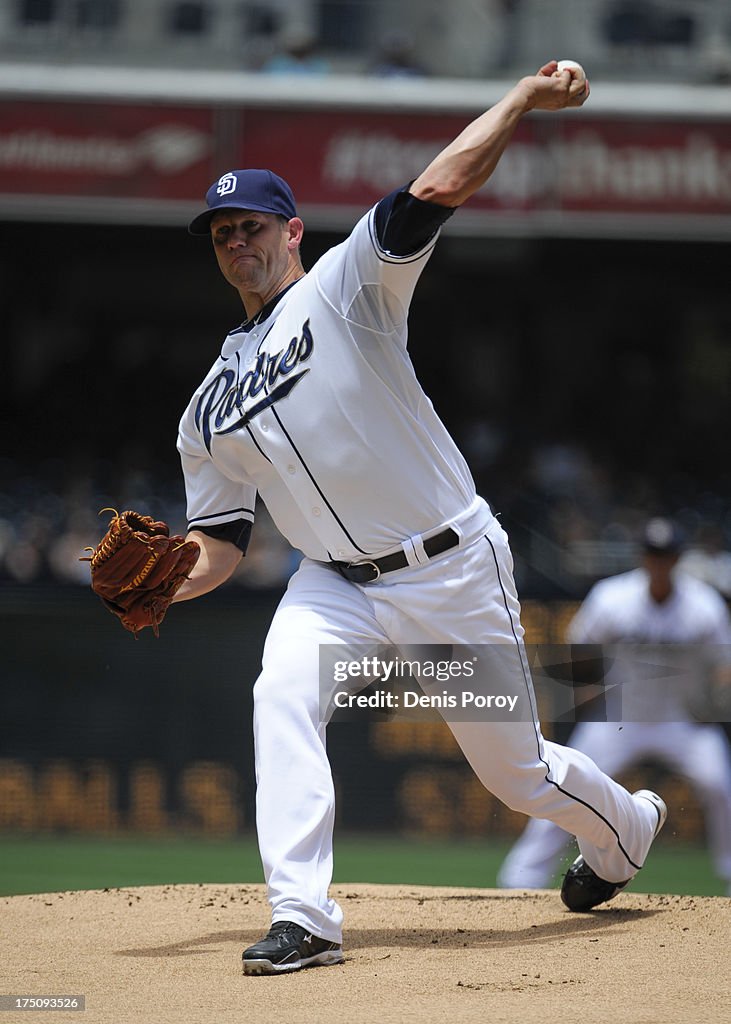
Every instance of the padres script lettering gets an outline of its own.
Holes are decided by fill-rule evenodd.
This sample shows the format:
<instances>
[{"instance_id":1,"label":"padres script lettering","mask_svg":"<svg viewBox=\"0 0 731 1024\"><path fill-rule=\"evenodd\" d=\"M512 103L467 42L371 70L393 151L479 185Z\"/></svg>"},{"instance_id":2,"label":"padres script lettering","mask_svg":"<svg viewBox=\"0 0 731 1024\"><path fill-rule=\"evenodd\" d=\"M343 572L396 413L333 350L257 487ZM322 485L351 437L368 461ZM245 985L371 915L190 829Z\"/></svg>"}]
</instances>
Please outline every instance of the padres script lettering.
<instances>
[{"instance_id":1,"label":"padres script lettering","mask_svg":"<svg viewBox=\"0 0 731 1024\"><path fill-rule=\"evenodd\" d=\"M224 368L204 390L196 406L195 423L202 436L207 449L210 454L212 434L223 435L234 432L249 423L254 417L286 396L310 369L304 369L293 376L289 376L298 365L309 358L315 348L308 318L303 325L301 336L292 338L287 348L274 354L260 353L253 368L240 379L232 369ZM247 399L256 397L263 391L265 397L254 403L233 424L223 426L235 412L241 413ZM282 377L289 378L274 386L276 381Z\"/></svg>"}]
</instances>

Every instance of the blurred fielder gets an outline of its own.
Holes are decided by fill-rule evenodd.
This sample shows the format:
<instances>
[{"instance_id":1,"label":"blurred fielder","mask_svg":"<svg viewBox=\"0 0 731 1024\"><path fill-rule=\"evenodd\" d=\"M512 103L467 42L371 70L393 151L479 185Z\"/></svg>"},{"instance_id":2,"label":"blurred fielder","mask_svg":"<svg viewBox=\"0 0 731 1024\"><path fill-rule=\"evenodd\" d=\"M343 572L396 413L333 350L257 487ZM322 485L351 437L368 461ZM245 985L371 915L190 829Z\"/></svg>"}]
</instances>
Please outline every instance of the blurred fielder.
<instances>
[{"instance_id":1,"label":"blurred fielder","mask_svg":"<svg viewBox=\"0 0 731 1024\"><path fill-rule=\"evenodd\" d=\"M725 602L713 587L675 569L682 548L682 533L673 521L656 517L648 522L644 532L642 565L633 570L595 584L569 626L567 638L570 644L604 645L609 667L605 681L610 686L605 697L609 721L583 721L575 727L567 744L589 755L603 771L615 776L643 759L654 759L691 781L705 808L706 825L715 868L731 896L731 749L722 725L695 721L691 708L704 713L705 676L720 687L728 684L731 651L731 619ZM531 820L499 870L498 885L507 888L544 888L549 885L571 838L563 829L549 820Z\"/></svg>"}]
</instances>

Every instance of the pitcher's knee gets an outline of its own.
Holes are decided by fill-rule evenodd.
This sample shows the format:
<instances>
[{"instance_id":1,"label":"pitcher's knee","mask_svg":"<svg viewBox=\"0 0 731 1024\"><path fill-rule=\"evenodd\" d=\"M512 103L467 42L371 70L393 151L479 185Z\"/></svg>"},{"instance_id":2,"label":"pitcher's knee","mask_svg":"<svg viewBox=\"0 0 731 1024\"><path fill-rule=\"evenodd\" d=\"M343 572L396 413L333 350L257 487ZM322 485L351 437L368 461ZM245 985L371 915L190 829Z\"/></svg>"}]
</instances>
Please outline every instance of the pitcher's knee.
<instances>
[{"instance_id":1,"label":"pitcher's knee","mask_svg":"<svg viewBox=\"0 0 731 1024\"><path fill-rule=\"evenodd\" d=\"M547 794L547 785L545 766L538 772L527 770L509 779L507 785L500 785L492 789L495 796L511 810L534 817L542 817L541 809L545 806Z\"/></svg>"},{"instance_id":2,"label":"pitcher's knee","mask_svg":"<svg viewBox=\"0 0 731 1024\"><path fill-rule=\"evenodd\" d=\"M254 707L262 709L279 704L284 704L287 702L282 699L282 679L277 679L276 674L264 671L258 678L253 688L253 695Z\"/></svg>"},{"instance_id":3,"label":"pitcher's knee","mask_svg":"<svg viewBox=\"0 0 731 1024\"><path fill-rule=\"evenodd\" d=\"M259 679L253 689L254 705L253 726L257 746L280 746L283 750L302 746L307 748L316 747L320 757L320 748L324 743L324 726L319 704L317 691L313 694L298 692L294 689L283 698L282 691L282 682L265 673Z\"/></svg>"}]
</instances>

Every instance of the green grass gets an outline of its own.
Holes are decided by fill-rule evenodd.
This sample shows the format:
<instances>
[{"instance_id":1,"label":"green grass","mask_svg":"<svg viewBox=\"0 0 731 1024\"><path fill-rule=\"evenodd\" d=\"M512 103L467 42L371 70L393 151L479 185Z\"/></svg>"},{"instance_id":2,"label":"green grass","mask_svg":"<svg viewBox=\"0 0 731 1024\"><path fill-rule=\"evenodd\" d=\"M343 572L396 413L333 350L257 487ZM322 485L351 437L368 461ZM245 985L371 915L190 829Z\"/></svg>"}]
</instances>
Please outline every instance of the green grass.
<instances>
[{"instance_id":1,"label":"green grass","mask_svg":"<svg viewBox=\"0 0 731 1024\"><path fill-rule=\"evenodd\" d=\"M220 841L178 837L169 839L132 838L106 839L50 836L0 837L0 895L173 883L256 883L264 881L254 838ZM334 882L365 882L482 887L494 887L496 870L509 846L509 842L437 841L391 837L358 836L351 834L336 838ZM723 885L714 875L707 852L696 848L657 844L649 861L632 887L634 891L716 895L724 895Z\"/></svg>"}]
</instances>

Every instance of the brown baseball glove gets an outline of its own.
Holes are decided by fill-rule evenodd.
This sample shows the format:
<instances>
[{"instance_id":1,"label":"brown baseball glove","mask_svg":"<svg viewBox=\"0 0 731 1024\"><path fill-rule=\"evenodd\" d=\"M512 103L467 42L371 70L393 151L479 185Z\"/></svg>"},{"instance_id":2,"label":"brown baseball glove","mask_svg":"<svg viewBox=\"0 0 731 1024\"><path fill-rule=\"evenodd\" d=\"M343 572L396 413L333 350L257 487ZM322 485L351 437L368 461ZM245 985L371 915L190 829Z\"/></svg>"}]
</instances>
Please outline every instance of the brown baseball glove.
<instances>
[{"instance_id":1,"label":"brown baseball glove","mask_svg":"<svg viewBox=\"0 0 731 1024\"><path fill-rule=\"evenodd\" d=\"M102 509L114 513L105 535L96 547L86 549L92 552L88 560L91 564L91 587L110 611L118 617L125 628L135 634L150 625L155 635L159 636L159 627L175 595L195 565L200 554L199 545L180 536L169 537L169 527L164 523L133 511L118 513L113 509Z\"/></svg>"}]
</instances>

